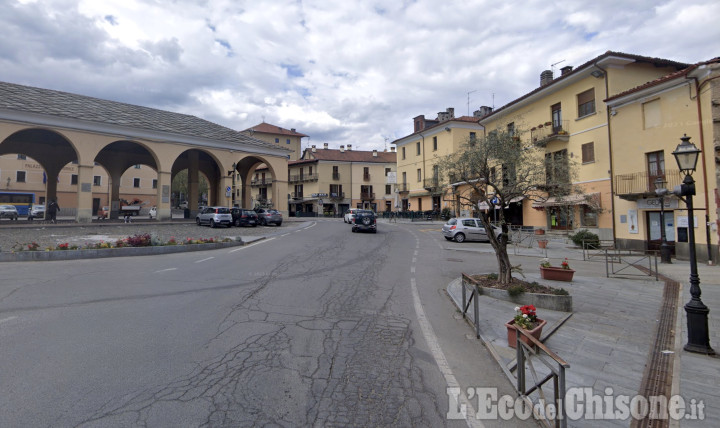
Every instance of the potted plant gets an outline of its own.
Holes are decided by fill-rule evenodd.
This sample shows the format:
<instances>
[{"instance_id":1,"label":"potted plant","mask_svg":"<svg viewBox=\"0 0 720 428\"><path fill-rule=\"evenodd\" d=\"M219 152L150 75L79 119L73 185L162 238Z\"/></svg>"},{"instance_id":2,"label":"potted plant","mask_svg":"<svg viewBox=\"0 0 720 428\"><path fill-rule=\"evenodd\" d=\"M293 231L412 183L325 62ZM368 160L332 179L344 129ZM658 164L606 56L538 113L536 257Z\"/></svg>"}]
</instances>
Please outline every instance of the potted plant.
<instances>
[{"instance_id":1,"label":"potted plant","mask_svg":"<svg viewBox=\"0 0 720 428\"><path fill-rule=\"evenodd\" d=\"M545 249L546 247L547 249L548 240L546 239L541 239L537 241L538 243L539 248Z\"/></svg>"},{"instance_id":2,"label":"potted plant","mask_svg":"<svg viewBox=\"0 0 720 428\"><path fill-rule=\"evenodd\" d=\"M508 345L512 348L516 348L517 333L515 329L521 328L527 331L535 338L539 340L543 328L547 322L537 317L535 305L523 305L525 306L515 307L516 314L512 320L505 324L507 329ZM522 334L521 336L521 340L530 345L530 340Z\"/></svg>"},{"instance_id":3,"label":"potted plant","mask_svg":"<svg viewBox=\"0 0 720 428\"><path fill-rule=\"evenodd\" d=\"M541 228L536 228L538 229L534 229L535 236L536 235L543 235L545 234L545 230Z\"/></svg>"},{"instance_id":4,"label":"potted plant","mask_svg":"<svg viewBox=\"0 0 720 428\"><path fill-rule=\"evenodd\" d=\"M540 264L541 278L549 280L563 281L568 282L572 281L575 271L570 268L569 262L567 258L563 260L560 267L553 267L547 258L542 259Z\"/></svg>"}]
</instances>

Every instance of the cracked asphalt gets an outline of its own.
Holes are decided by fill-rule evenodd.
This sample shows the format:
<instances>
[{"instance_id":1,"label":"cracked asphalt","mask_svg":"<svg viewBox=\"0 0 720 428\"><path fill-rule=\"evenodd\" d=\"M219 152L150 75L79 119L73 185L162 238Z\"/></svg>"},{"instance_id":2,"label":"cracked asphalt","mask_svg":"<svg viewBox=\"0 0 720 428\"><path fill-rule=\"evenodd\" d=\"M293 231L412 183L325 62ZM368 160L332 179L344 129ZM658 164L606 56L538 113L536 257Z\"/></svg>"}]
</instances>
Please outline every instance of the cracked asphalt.
<instances>
[{"instance_id":1,"label":"cracked asphalt","mask_svg":"<svg viewBox=\"0 0 720 428\"><path fill-rule=\"evenodd\" d=\"M247 247L162 256L36 263L4 263L4 280L0 286L0 359L5 375L0 380L0 388L7 393L0 402L0 426L99 427L388 426L468 426L465 421L447 421L448 403L445 381L419 327L408 285L409 266L415 264L417 239L401 227L381 224L379 234L354 234L340 221L285 224L270 238ZM425 277L417 280L424 300L444 317L438 327L444 336L467 349L454 349L452 358L477 358L482 350L476 342L467 342L465 323L453 317L452 305ZM504 382L506 393L512 388Z\"/></svg>"}]
</instances>

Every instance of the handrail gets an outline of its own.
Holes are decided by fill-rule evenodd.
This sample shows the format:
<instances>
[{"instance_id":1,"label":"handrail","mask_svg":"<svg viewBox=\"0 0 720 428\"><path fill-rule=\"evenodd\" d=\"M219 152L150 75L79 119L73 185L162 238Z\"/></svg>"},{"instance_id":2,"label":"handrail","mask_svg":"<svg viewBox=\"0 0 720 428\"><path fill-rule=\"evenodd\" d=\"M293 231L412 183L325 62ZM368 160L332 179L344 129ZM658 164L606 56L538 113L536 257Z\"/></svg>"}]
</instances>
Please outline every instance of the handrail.
<instances>
[{"instance_id":1,"label":"handrail","mask_svg":"<svg viewBox=\"0 0 720 428\"><path fill-rule=\"evenodd\" d=\"M478 287L479 283L469 276L464 273L461 274L462 282L461 286L462 290L462 304L463 310L462 314L464 319L466 318L467 311L471 302L474 300L474 317L473 315L476 338L480 339L479 312L479 292ZM467 290L466 285L468 282L472 284L471 291L471 295L469 299L467 299Z\"/></svg>"}]
</instances>

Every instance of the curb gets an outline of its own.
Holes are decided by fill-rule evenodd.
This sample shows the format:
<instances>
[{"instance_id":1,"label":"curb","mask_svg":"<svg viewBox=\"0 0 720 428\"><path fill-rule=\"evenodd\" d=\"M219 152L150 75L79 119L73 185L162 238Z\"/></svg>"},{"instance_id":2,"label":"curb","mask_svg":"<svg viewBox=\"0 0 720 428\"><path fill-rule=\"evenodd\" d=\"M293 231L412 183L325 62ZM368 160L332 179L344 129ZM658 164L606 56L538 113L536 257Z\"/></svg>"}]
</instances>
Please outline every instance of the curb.
<instances>
[{"instance_id":1,"label":"curb","mask_svg":"<svg viewBox=\"0 0 720 428\"><path fill-rule=\"evenodd\" d=\"M247 242L242 240L230 242L199 244L169 245L161 246L139 247L130 247L99 249L60 250L46 251L25 251L10 253L0 253L0 262L58 261L65 260L90 259L116 257L123 257L157 255L161 255L188 252L212 250L242 246L265 239L265 237L261 237Z\"/></svg>"}]
</instances>

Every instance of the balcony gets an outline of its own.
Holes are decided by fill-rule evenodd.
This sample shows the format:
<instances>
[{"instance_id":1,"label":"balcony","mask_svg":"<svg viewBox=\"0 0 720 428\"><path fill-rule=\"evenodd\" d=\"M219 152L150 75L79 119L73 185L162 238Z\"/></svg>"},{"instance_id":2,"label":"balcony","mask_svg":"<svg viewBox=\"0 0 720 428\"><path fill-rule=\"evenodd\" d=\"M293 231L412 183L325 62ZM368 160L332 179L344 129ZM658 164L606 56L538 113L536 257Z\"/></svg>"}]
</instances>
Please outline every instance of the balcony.
<instances>
[{"instance_id":1,"label":"balcony","mask_svg":"<svg viewBox=\"0 0 720 428\"><path fill-rule=\"evenodd\" d=\"M317 181L318 179L318 175L316 172L315 174L303 175L292 175L288 178L290 183L304 182L313 181Z\"/></svg>"},{"instance_id":2,"label":"balcony","mask_svg":"<svg viewBox=\"0 0 720 428\"><path fill-rule=\"evenodd\" d=\"M397 185L396 183L396 187L398 191L399 192L407 192L409 191L408 184L406 183L398 183Z\"/></svg>"},{"instance_id":3,"label":"balcony","mask_svg":"<svg viewBox=\"0 0 720 428\"><path fill-rule=\"evenodd\" d=\"M615 194L622 199L632 201L643 198L650 197L656 197L655 188L655 180L661 175L649 175L647 171L615 175L614 180ZM665 187L671 190L676 186L682 184L684 176L677 170L665 170L664 178L667 182Z\"/></svg>"},{"instance_id":4,"label":"balcony","mask_svg":"<svg viewBox=\"0 0 720 428\"><path fill-rule=\"evenodd\" d=\"M365 193L361 193L360 198L363 201L373 201L375 198L375 193L367 192L363 192Z\"/></svg>"},{"instance_id":5,"label":"balcony","mask_svg":"<svg viewBox=\"0 0 720 428\"><path fill-rule=\"evenodd\" d=\"M432 193L440 191L439 185L439 181L437 177L432 177L434 178L424 179L424 183L423 187L428 191Z\"/></svg>"},{"instance_id":6,"label":"balcony","mask_svg":"<svg viewBox=\"0 0 720 428\"><path fill-rule=\"evenodd\" d=\"M569 120L562 120L558 126L549 125L545 126L541 125L539 127L531 129L531 140L536 146L544 147L551 142L556 141L569 142Z\"/></svg>"},{"instance_id":7,"label":"balcony","mask_svg":"<svg viewBox=\"0 0 720 428\"><path fill-rule=\"evenodd\" d=\"M303 193L301 192L292 192L291 195L291 199L303 199Z\"/></svg>"},{"instance_id":8,"label":"balcony","mask_svg":"<svg viewBox=\"0 0 720 428\"><path fill-rule=\"evenodd\" d=\"M272 185L273 180L271 179L254 179L252 180L251 181L251 186L263 186Z\"/></svg>"},{"instance_id":9,"label":"balcony","mask_svg":"<svg viewBox=\"0 0 720 428\"><path fill-rule=\"evenodd\" d=\"M272 203L272 199L268 199L267 197L261 196L257 196L255 199L256 202L260 204L271 205Z\"/></svg>"},{"instance_id":10,"label":"balcony","mask_svg":"<svg viewBox=\"0 0 720 428\"><path fill-rule=\"evenodd\" d=\"M363 180L366 181L370 181L371 177L369 173L364 173L363 176Z\"/></svg>"},{"instance_id":11,"label":"balcony","mask_svg":"<svg viewBox=\"0 0 720 428\"><path fill-rule=\"evenodd\" d=\"M343 192L333 192L329 193L329 198L332 199L344 199L345 197L345 193Z\"/></svg>"}]
</instances>

